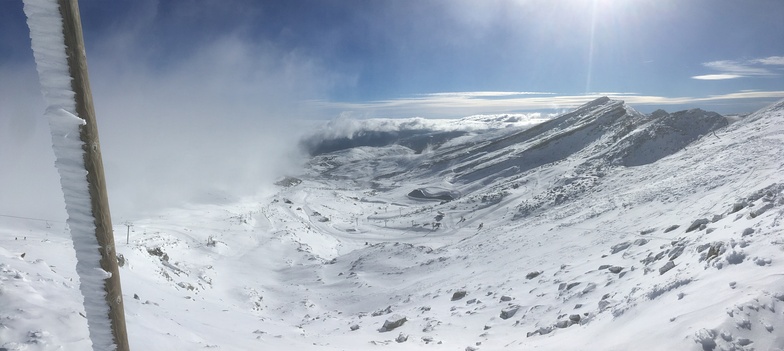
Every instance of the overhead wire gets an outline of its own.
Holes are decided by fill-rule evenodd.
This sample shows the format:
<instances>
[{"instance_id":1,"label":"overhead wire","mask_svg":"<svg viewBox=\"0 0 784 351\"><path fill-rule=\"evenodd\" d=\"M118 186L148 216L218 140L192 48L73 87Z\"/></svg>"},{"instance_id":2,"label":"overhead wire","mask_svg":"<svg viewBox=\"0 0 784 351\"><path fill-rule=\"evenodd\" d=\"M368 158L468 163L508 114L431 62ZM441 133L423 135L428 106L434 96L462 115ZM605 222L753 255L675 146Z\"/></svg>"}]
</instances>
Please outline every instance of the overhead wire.
<instances>
[{"instance_id":1,"label":"overhead wire","mask_svg":"<svg viewBox=\"0 0 784 351\"><path fill-rule=\"evenodd\" d=\"M37 221L47 222L62 223L66 223L65 221L48 219L36 218L20 216L1 214L0 213L0 217L4 217L11 218L28 220Z\"/></svg>"}]
</instances>

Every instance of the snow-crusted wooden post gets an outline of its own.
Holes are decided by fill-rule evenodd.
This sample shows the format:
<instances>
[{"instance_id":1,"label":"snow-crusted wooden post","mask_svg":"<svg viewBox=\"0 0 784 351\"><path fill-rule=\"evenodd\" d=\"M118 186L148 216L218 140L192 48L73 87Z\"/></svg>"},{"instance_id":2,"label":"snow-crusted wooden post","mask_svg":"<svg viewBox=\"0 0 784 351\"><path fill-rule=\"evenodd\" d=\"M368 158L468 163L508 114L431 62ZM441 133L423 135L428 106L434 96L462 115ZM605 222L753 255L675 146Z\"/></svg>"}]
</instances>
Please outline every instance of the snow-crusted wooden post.
<instances>
[{"instance_id":1,"label":"snow-crusted wooden post","mask_svg":"<svg viewBox=\"0 0 784 351\"><path fill-rule=\"evenodd\" d=\"M47 103L46 113L52 134L53 148L64 194L69 227L74 243L77 259L77 272L80 278L80 289L84 297L89 331L94 350L129 350L120 280L94 108L91 95L81 23L77 0L25 0L25 11L31 32L32 45L44 97Z\"/></svg>"}]
</instances>

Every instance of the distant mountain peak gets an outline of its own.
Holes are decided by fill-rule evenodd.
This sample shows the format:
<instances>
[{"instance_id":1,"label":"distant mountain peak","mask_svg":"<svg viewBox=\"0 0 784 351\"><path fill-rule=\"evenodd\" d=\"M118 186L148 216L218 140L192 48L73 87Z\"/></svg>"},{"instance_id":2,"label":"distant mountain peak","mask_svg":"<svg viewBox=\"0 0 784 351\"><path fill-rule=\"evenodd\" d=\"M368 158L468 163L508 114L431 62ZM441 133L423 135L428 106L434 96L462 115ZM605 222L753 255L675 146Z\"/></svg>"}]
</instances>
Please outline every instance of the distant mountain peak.
<instances>
[{"instance_id":1,"label":"distant mountain peak","mask_svg":"<svg viewBox=\"0 0 784 351\"><path fill-rule=\"evenodd\" d=\"M591 107L605 104L609 102L617 101L619 100L613 100L606 96L602 96L602 97L597 98L581 106L582 107Z\"/></svg>"}]
</instances>

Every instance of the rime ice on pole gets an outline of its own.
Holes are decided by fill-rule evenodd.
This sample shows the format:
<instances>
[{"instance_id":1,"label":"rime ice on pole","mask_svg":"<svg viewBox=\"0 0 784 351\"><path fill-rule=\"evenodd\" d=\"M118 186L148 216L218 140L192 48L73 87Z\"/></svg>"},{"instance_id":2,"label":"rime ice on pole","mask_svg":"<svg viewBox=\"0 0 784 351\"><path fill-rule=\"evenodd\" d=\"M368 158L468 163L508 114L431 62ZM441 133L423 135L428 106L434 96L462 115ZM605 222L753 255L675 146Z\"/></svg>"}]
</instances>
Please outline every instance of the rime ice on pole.
<instances>
[{"instance_id":1,"label":"rime ice on pole","mask_svg":"<svg viewBox=\"0 0 784 351\"><path fill-rule=\"evenodd\" d=\"M110 275L101 268L99 246L96 238L84 161L83 143L80 138L79 127L85 124L85 120L76 116L76 103L74 97L65 49L62 20L57 0L24 0L24 8L30 33L33 51L42 91L47 107L45 114L50 125L56 167L60 176L68 217L67 222L73 239L77 260L77 269L80 279L80 289L84 298L84 305L87 316L89 331L94 350L112 350L116 348L113 341L109 316L109 308L105 302L104 280Z\"/></svg>"}]
</instances>

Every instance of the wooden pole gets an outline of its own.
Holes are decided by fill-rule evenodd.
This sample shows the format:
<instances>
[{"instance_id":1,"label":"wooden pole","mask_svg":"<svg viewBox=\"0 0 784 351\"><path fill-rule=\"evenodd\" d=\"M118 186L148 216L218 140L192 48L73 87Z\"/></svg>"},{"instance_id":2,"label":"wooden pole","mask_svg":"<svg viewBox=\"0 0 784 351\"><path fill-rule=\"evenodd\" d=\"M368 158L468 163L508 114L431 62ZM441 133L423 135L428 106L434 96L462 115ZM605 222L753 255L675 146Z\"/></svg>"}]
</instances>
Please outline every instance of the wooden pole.
<instances>
[{"instance_id":1,"label":"wooden pole","mask_svg":"<svg viewBox=\"0 0 784 351\"><path fill-rule=\"evenodd\" d=\"M60 11L63 21L63 28L69 71L72 78L72 88L75 93L76 111L78 116L86 121L86 124L80 127L80 136L85 148L84 160L94 220L101 258L100 266L112 276L104 281L104 286L114 342L117 346L117 351L129 351L120 279L110 214L94 108L90 88L80 15L77 0L58 0Z\"/></svg>"}]
</instances>

